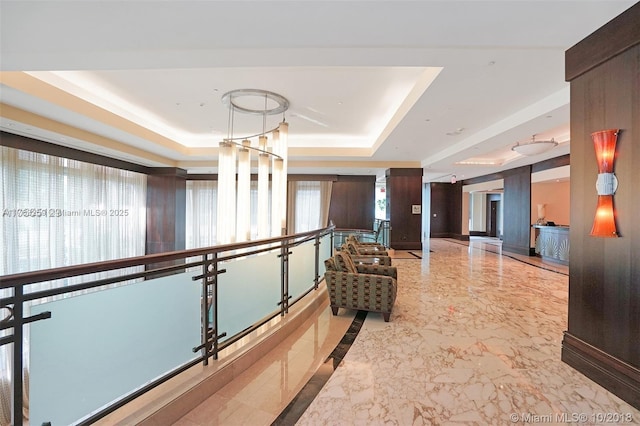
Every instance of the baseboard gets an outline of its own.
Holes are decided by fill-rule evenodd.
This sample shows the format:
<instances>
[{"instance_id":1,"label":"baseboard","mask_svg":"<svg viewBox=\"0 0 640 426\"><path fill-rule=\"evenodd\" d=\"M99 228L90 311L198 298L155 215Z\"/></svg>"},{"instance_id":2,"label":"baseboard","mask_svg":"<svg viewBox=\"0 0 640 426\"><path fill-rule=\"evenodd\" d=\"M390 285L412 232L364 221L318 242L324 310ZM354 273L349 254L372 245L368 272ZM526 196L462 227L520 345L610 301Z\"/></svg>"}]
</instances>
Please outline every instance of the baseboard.
<instances>
[{"instance_id":1,"label":"baseboard","mask_svg":"<svg viewBox=\"0 0 640 426\"><path fill-rule=\"evenodd\" d=\"M506 245L503 241L502 250L508 252L518 254L526 256L529 256L529 247L523 247Z\"/></svg>"},{"instance_id":2,"label":"baseboard","mask_svg":"<svg viewBox=\"0 0 640 426\"><path fill-rule=\"evenodd\" d=\"M432 233L430 234L430 238L446 238L455 239L463 241L469 241L469 235L466 235L454 233L447 232L449 233Z\"/></svg>"},{"instance_id":3,"label":"baseboard","mask_svg":"<svg viewBox=\"0 0 640 426\"><path fill-rule=\"evenodd\" d=\"M561 360L631 405L640 410L640 369L625 362L603 351L572 335L565 331L562 346Z\"/></svg>"},{"instance_id":4,"label":"baseboard","mask_svg":"<svg viewBox=\"0 0 640 426\"><path fill-rule=\"evenodd\" d=\"M450 238L451 233L431 233L430 236L430 238Z\"/></svg>"},{"instance_id":5,"label":"baseboard","mask_svg":"<svg viewBox=\"0 0 640 426\"><path fill-rule=\"evenodd\" d=\"M393 249L398 250L422 250L422 242L391 242L390 244Z\"/></svg>"},{"instance_id":6,"label":"baseboard","mask_svg":"<svg viewBox=\"0 0 640 426\"><path fill-rule=\"evenodd\" d=\"M488 236L488 233L485 231L469 231L469 235L472 236L484 236L484 237Z\"/></svg>"}]
</instances>

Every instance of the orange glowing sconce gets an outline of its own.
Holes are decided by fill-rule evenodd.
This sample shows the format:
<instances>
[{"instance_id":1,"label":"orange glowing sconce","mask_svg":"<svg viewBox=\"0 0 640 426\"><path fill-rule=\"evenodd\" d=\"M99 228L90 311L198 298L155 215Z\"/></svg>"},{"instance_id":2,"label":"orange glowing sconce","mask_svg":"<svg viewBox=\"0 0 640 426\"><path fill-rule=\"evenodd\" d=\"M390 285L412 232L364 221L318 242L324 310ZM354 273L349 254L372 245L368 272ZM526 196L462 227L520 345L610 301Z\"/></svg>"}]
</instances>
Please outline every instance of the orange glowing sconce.
<instances>
[{"instance_id":1,"label":"orange glowing sconce","mask_svg":"<svg viewBox=\"0 0 640 426\"><path fill-rule=\"evenodd\" d=\"M615 214L613 202L613 196L617 190L618 182L613 170L617 138L619 129L610 129L592 133L598 168L598 178L596 183L596 187L598 195L597 207L592 229L590 235L596 237L614 238L618 236L615 221Z\"/></svg>"}]
</instances>

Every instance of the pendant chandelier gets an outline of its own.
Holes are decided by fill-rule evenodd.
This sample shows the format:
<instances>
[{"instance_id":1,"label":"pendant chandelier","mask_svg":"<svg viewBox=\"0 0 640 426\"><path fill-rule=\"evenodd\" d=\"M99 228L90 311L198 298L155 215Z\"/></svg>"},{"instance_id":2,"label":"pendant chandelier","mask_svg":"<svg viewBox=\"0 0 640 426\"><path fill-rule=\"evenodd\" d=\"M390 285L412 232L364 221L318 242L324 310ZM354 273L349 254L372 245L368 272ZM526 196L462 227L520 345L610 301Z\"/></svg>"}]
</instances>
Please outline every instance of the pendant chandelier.
<instances>
[{"instance_id":1,"label":"pendant chandelier","mask_svg":"<svg viewBox=\"0 0 640 426\"><path fill-rule=\"evenodd\" d=\"M251 153L256 152L258 161L257 234L258 239L284 235L286 230L287 171L288 125L284 119L284 112L289 108L289 101L281 95L261 89L239 89L225 93L222 97L222 101L229 109L228 136L219 143L218 176L217 223L217 244L225 244L251 240L251 221L250 217L251 205L250 189L251 173ZM233 132L235 111L242 113L262 116L263 120L262 132L250 136L234 137ZM275 129L266 130L266 116L283 113L283 120ZM239 104L240 98L264 98L264 107L254 108ZM268 217L269 205L269 198L271 198L271 223ZM271 171L271 197L269 197L269 175ZM272 135L272 144L268 143L268 134Z\"/></svg>"}]
</instances>

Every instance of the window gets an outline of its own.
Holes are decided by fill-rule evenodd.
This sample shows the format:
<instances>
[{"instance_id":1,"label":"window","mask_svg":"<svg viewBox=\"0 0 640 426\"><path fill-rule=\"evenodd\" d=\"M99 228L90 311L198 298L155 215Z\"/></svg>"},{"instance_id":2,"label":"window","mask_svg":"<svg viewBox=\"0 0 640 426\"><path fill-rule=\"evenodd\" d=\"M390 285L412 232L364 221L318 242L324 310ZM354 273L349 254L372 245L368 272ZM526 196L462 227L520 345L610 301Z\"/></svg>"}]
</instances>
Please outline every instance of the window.
<instances>
[{"instance_id":1,"label":"window","mask_svg":"<svg viewBox=\"0 0 640 426\"><path fill-rule=\"evenodd\" d=\"M42 154L5 147L1 147L0 162L2 169L2 196L0 202L1 224L0 245L2 252L1 275L143 255L145 250L146 214L146 176L138 173Z\"/></svg>"}]
</instances>

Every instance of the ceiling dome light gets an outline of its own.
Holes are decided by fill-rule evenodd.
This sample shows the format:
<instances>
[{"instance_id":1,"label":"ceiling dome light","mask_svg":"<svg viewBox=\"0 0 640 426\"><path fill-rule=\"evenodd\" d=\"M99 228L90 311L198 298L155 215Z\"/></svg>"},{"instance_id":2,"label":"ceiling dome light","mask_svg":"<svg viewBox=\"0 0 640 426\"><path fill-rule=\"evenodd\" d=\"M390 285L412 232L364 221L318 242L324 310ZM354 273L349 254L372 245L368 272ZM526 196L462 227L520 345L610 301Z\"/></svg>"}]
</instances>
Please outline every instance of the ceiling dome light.
<instances>
[{"instance_id":1,"label":"ceiling dome light","mask_svg":"<svg viewBox=\"0 0 640 426\"><path fill-rule=\"evenodd\" d=\"M550 150L559 144L553 138L550 140L545 140L535 141L535 135L533 135L531 142L523 143L516 143L516 145L512 147L512 150L522 155L528 156L532 156L540 154Z\"/></svg>"}]
</instances>

